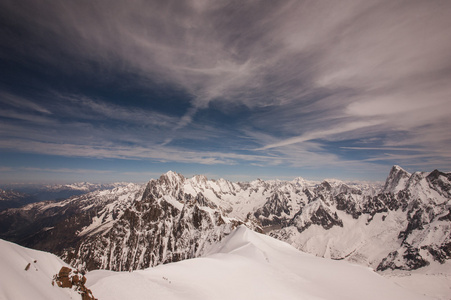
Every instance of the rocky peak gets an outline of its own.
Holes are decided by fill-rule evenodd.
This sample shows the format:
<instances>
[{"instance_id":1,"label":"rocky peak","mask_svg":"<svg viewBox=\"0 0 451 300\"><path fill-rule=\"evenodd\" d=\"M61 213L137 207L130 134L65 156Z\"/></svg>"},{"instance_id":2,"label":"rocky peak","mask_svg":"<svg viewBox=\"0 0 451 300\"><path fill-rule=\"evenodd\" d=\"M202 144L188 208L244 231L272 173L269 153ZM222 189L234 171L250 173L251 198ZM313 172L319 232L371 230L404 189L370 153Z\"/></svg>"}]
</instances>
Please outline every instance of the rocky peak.
<instances>
[{"instance_id":1,"label":"rocky peak","mask_svg":"<svg viewBox=\"0 0 451 300\"><path fill-rule=\"evenodd\" d=\"M168 187L174 187L178 185L179 185L185 181L185 177L182 175L172 171L168 171L168 172L160 176L159 181L161 185L165 185Z\"/></svg>"},{"instance_id":2,"label":"rocky peak","mask_svg":"<svg viewBox=\"0 0 451 300\"><path fill-rule=\"evenodd\" d=\"M351 187L344 183L341 183L337 188L335 192L337 194L343 194L341 193L348 194L354 194L361 195L362 193L363 192L359 189L352 187Z\"/></svg>"},{"instance_id":3,"label":"rocky peak","mask_svg":"<svg viewBox=\"0 0 451 300\"><path fill-rule=\"evenodd\" d=\"M203 175L195 175L190 181L197 185L203 185L203 186L207 185L207 181L208 181L207 177Z\"/></svg>"},{"instance_id":4,"label":"rocky peak","mask_svg":"<svg viewBox=\"0 0 451 300\"><path fill-rule=\"evenodd\" d=\"M301 177L296 177L298 178L295 178L292 182L295 186L300 187L307 187L309 185L305 179Z\"/></svg>"},{"instance_id":5,"label":"rocky peak","mask_svg":"<svg viewBox=\"0 0 451 300\"><path fill-rule=\"evenodd\" d=\"M170 171L160 176L158 180L153 179L148 182L144 193L143 198L151 199L155 199L159 198L163 195L171 195L177 198L183 188L183 184L186 180L184 176L174 172Z\"/></svg>"},{"instance_id":6,"label":"rocky peak","mask_svg":"<svg viewBox=\"0 0 451 300\"><path fill-rule=\"evenodd\" d=\"M451 173L443 173L436 169L436 170L432 171L426 178L429 183L434 189L440 193L445 196L451 197Z\"/></svg>"},{"instance_id":7,"label":"rocky peak","mask_svg":"<svg viewBox=\"0 0 451 300\"><path fill-rule=\"evenodd\" d=\"M394 165L391 170L387 179L385 183L383 191L385 192L392 193L396 193L401 190L405 189L406 185L408 181L411 176L411 174L406 171L398 165Z\"/></svg>"}]
</instances>

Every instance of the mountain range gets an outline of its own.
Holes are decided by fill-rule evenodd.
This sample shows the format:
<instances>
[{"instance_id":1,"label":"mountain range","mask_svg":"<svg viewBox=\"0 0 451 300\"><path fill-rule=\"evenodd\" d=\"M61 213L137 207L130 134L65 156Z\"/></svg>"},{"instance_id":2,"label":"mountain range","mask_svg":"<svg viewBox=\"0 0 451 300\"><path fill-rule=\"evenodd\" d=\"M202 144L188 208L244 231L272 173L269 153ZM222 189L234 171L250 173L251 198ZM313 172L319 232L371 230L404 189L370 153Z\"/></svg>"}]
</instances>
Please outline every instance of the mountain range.
<instances>
[{"instance_id":1,"label":"mountain range","mask_svg":"<svg viewBox=\"0 0 451 300\"><path fill-rule=\"evenodd\" d=\"M105 190L99 190L59 201L48 201L29 204L21 208L8 209L0 213L0 237L30 247L55 253L76 268L89 270L102 269L118 271L130 271L201 256L241 225L286 242L300 250L322 257L338 260L344 260L366 266L385 274L421 274L425 276L443 275L442 279L451 275L442 270L449 269L451 254L451 174L438 171L409 173L398 166L393 166L384 184L326 180L318 182L297 178L291 181L257 180L250 182L231 182L223 179L210 180L203 176L188 178L171 171L143 185L129 184Z\"/></svg>"},{"instance_id":2,"label":"mountain range","mask_svg":"<svg viewBox=\"0 0 451 300\"><path fill-rule=\"evenodd\" d=\"M84 182L76 182L78 183L66 184L52 184L48 185L36 184L13 184L5 185L0 187L0 211L10 208L18 208L30 203L53 200L63 200L78 195L99 190L112 189L114 188L128 185L128 183L120 182L115 183L103 184Z\"/></svg>"}]
</instances>

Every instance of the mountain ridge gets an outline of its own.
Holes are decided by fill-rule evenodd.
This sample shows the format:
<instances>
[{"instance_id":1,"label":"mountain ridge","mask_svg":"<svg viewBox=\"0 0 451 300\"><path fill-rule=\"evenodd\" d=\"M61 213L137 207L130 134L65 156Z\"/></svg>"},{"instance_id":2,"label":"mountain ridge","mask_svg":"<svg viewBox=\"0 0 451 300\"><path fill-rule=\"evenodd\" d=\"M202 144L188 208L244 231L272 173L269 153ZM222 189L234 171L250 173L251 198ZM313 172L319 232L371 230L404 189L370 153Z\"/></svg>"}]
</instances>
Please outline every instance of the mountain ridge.
<instances>
[{"instance_id":1,"label":"mountain ridge","mask_svg":"<svg viewBox=\"0 0 451 300\"><path fill-rule=\"evenodd\" d=\"M269 181L233 182L224 179L210 180L201 174L188 179L172 170L143 185L130 186L129 190L122 188L106 191L97 191L62 201L32 204L22 209L13 209L0 214L0 237L11 237L19 235L20 229L8 230L20 223L29 224L18 242L58 253L67 261L86 269L96 269L131 270L203 255L210 245L219 241L239 225L245 224L256 230L264 230L270 235L293 245L299 249L316 255L337 259L343 259L369 266L376 270L412 270L425 267L432 263L444 263L450 259L450 238L446 230L450 222L450 183L451 175L440 171L408 173L399 166L393 166L383 186L342 182L338 180L310 181L300 178L289 181L273 180ZM30 232L30 227L36 227L35 232ZM62 242L56 243L55 236ZM345 243L336 239L340 236Z\"/></svg>"}]
</instances>

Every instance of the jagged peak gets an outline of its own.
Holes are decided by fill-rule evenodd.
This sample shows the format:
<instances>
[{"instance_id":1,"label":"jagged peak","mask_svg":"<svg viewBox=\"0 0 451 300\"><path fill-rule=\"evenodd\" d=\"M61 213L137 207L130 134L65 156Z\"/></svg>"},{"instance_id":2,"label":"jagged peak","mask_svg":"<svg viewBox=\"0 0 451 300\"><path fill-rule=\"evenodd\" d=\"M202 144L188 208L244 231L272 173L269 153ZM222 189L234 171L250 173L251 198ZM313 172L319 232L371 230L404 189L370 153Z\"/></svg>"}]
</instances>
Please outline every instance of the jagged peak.
<instances>
[{"instance_id":1,"label":"jagged peak","mask_svg":"<svg viewBox=\"0 0 451 300\"><path fill-rule=\"evenodd\" d=\"M386 180L384 187L384 191L386 192L390 192L394 193L399 191L405 189L407 181L408 181L411 176L411 174L398 165L394 165L391 169L389 175Z\"/></svg>"},{"instance_id":2,"label":"jagged peak","mask_svg":"<svg viewBox=\"0 0 451 300\"><path fill-rule=\"evenodd\" d=\"M442 172L437 169L435 169L426 176L431 180L436 179L437 179L441 176L448 178L450 178L451 177L451 173Z\"/></svg>"},{"instance_id":3,"label":"jagged peak","mask_svg":"<svg viewBox=\"0 0 451 300\"><path fill-rule=\"evenodd\" d=\"M313 181L309 181L305 179L302 177L295 177L291 182L292 184L303 187L312 186Z\"/></svg>"},{"instance_id":4,"label":"jagged peak","mask_svg":"<svg viewBox=\"0 0 451 300\"><path fill-rule=\"evenodd\" d=\"M400 166L398 165L393 165L391 169L390 174L394 173L398 173L401 172L406 174L410 176L410 173L408 172Z\"/></svg>"},{"instance_id":5,"label":"jagged peak","mask_svg":"<svg viewBox=\"0 0 451 300\"><path fill-rule=\"evenodd\" d=\"M190 180L195 182L203 184L207 183L208 179L205 175L197 175L193 176Z\"/></svg>"},{"instance_id":6,"label":"jagged peak","mask_svg":"<svg viewBox=\"0 0 451 300\"><path fill-rule=\"evenodd\" d=\"M316 188L323 189L325 189L329 191L333 188L332 187L330 183L328 181L324 180L325 181L322 181L320 185Z\"/></svg>"},{"instance_id":7,"label":"jagged peak","mask_svg":"<svg viewBox=\"0 0 451 300\"><path fill-rule=\"evenodd\" d=\"M182 175L178 173L171 171L169 171L161 175L159 180L160 182L164 181L168 183L169 184L175 184L181 182L183 182L185 179L186 178Z\"/></svg>"}]
</instances>

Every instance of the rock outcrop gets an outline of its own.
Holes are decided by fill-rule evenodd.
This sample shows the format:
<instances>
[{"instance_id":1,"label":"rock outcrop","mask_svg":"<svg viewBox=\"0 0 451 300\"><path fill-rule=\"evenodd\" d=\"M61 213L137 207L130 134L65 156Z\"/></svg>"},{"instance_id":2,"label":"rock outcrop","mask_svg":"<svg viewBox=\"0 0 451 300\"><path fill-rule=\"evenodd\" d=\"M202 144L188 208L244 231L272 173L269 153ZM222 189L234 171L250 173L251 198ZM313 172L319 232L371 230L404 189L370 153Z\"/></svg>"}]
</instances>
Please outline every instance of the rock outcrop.
<instances>
[{"instance_id":1,"label":"rock outcrop","mask_svg":"<svg viewBox=\"0 0 451 300\"><path fill-rule=\"evenodd\" d=\"M97 300L93 295L90 289L85 286L87 280L85 276L81 274L76 270L72 270L71 268L63 266L60 270L58 274L54 275L53 282L52 280L52 285L56 285L62 288L68 288L73 289L78 292L81 296L82 300Z\"/></svg>"}]
</instances>

